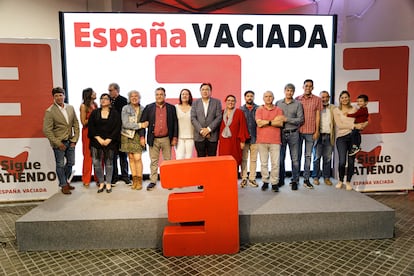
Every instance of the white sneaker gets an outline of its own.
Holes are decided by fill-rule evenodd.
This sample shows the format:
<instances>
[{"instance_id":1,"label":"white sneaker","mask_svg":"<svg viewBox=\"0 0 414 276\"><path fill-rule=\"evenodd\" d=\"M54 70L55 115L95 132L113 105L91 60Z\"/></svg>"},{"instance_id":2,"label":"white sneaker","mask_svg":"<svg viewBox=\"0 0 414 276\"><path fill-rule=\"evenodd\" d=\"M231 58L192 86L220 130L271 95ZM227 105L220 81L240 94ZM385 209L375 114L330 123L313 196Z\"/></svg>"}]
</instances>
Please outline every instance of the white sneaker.
<instances>
[{"instance_id":1,"label":"white sneaker","mask_svg":"<svg viewBox=\"0 0 414 276\"><path fill-rule=\"evenodd\" d=\"M347 155L352 156L353 156L357 154L361 149L359 147L355 146L351 149L351 150L349 154Z\"/></svg>"}]
</instances>

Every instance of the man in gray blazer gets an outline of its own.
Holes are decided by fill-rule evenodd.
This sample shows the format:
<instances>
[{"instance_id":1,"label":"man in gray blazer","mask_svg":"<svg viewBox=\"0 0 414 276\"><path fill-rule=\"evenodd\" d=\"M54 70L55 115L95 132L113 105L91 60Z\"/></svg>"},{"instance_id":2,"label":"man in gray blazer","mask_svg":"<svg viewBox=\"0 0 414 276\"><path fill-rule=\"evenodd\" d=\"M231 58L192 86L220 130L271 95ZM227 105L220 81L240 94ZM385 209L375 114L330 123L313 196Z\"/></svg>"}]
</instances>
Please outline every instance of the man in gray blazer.
<instances>
[{"instance_id":1,"label":"man in gray blazer","mask_svg":"<svg viewBox=\"0 0 414 276\"><path fill-rule=\"evenodd\" d=\"M194 128L194 138L196 151L198 157L212 156L216 156L220 124L222 120L222 109L220 100L211 97L212 87L210 83L202 83L200 89L201 99L196 100L192 105L191 114L191 121Z\"/></svg>"},{"instance_id":2,"label":"man in gray blazer","mask_svg":"<svg viewBox=\"0 0 414 276\"><path fill-rule=\"evenodd\" d=\"M211 97L212 89L212 85L209 83L201 83L200 89L201 99L197 99L193 104L191 110L191 121L194 128L194 137L196 152L197 150L197 157L216 156L220 126L222 119L222 109L220 100ZM203 188L203 186L198 186L199 190Z\"/></svg>"},{"instance_id":3,"label":"man in gray blazer","mask_svg":"<svg viewBox=\"0 0 414 276\"><path fill-rule=\"evenodd\" d=\"M64 89L60 87L52 88L52 93L54 100L54 102L45 112L43 123L43 131L53 149L56 163L56 172L61 190L63 194L71 194L71 190L75 188L70 185L68 180L72 172L72 167L75 162L75 146L79 138L80 133L78 120L75 113L73 106L64 103L65 97L65 93Z\"/></svg>"}]
</instances>

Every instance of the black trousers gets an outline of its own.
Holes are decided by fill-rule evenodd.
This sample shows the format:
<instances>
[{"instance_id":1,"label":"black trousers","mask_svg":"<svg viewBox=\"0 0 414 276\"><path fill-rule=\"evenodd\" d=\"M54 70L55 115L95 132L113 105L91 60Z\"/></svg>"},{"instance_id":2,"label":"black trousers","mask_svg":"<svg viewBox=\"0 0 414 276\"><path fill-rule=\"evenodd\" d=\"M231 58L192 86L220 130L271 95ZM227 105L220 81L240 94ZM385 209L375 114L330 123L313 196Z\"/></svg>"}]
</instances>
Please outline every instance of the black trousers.
<instances>
[{"instance_id":1,"label":"black trousers","mask_svg":"<svg viewBox=\"0 0 414 276\"><path fill-rule=\"evenodd\" d=\"M217 148L218 142L211 142L206 139L203 141L195 141L195 146L197 153L197 155L198 157L215 156L217 155Z\"/></svg>"},{"instance_id":2,"label":"black trousers","mask_svg":"<svg viewBox=\"0 0 414 276\"><path fill-rule=\"evenodd\" d=\"M119 180L118 167L118 159L119 159L121 170L121 178L129 178L128 169L128 158L127 153L119 151L116 151L114 155L113 164L113 171L112 182Z\"/></svg>"}]
</instances>

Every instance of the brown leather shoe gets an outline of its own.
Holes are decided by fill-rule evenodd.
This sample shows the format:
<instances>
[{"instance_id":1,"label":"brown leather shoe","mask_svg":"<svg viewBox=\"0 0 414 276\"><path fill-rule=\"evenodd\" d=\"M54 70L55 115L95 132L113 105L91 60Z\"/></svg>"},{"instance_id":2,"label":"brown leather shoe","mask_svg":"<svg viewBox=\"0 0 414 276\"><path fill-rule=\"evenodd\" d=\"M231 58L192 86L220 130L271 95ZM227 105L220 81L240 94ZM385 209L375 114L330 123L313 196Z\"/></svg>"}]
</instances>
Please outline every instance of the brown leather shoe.
<instances>
[{"instance_id":1,"label":"brown leather shoe","mask_svg":"<svg viewBox=\"0 0 414 276\"><path fill-rule=\"evenodd\" d=\"M332 186L333 183L332 182L329 178L325 178L324 181L325 184L329 186Z\"/></svg>"},{"instance_id":2,"label":"brown leather shoe","mask_svg":"<svg viewBox=\"0 0 414 276\"><path fill-rule=\"evenodd\" d=\"M142 177L141 176L137 176L137 181L136 190L141 190L142 188Z\"/></svg>"},{"instance_id":3,"label":"brown leather shoe","mask_svg":"<svg viewBox=\"0 0 414 276\"><path fill-rule=\"evenodd\" d=\"M132 184L131 189L135 190L137 187L138 182L137 181L137 176L132 176Z\"/></svg>"},{"instance_id":4,"label":"brown leather shoe","mask_svg":"<svg viewBox=\"0 0 414 276\"><path fill-rule=\"evenodd\" d=\"M61 188L61 190L63 194L68 194L66 195L70 194L71 194L71 193L70 189L66 186L65 186Z\"/></svg>"},{"instance_id":5,"label":"brown leather shoe","mask_svg":"<svg viewBox=\"0 0 414 276\"><path fill-rule=\"evenodd\" d=\"M68 189L73 190L75 189L75 187L70 185L69 182L66 186Z\"/></svg>"}]
</instances>

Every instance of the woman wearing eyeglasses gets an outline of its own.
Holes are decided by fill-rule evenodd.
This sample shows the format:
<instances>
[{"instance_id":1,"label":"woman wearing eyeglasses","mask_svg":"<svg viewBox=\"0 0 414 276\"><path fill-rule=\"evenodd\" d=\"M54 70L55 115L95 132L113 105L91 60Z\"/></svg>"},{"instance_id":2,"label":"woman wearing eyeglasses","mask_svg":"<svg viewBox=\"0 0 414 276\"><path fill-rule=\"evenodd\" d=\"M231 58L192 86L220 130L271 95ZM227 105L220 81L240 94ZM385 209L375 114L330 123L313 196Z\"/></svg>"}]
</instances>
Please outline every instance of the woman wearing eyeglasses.
<instances>
[{"instance_id":1,"label":"woman wearing eyeglasses","mask_svg":"<svg viewBox=\"0 0 414 276\"><path fill-rule=\"evenodd\" d=\"M90 140L91 153L92 157L94 170L97 176L99 184L98 194L99 193L103 192L105 188L108 193L112 192L111 185L113 170L113 164L114 154L119 144L119 140L121 127L120 121L121 121L120 115L116 110L111 108L110 94L105 93L100 96L100 108L96 109L91 113L88 124L88 133ZM104 163L104 168L102 168L102 163Z\"/></svg>"},{"instance_id":2,"label":"woman wearing eyeglasses","mask_svg":"<svg viewBox=\"0 0 414 276\"><path fill-rule=\"evenodd\" d=\"M233 95L228 95L225 99L226 106L224 110L220 127L219 145L218 150L219 156L228 155L233 156L237 163L237 169L241 165L242 157L242 151L245 145L245 141L250 137L248 131L246 120L243 112L238 108L236 108L236 97Z\"/></svg>"}]
</instances>

